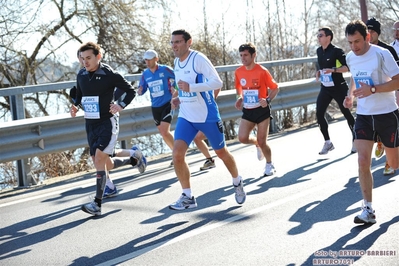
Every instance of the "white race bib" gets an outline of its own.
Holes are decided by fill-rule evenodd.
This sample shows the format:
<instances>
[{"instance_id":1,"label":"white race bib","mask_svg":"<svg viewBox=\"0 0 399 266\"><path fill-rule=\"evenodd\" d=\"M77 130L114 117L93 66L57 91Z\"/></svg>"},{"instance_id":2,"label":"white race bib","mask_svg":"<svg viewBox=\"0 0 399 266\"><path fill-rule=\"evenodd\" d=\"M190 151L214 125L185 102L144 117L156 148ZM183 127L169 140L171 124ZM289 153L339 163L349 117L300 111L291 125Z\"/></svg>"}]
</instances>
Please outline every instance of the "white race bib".
<instances>
[{"instance_id":1,"label":"white race bib","mask_svg":"<svg viewBox=\"0 0 399 266\"><path fill-rule=\"evenodd\" d=\"M100 118L99 101L99 96L84 96L86 97L82 97L82 104L84 111L84 117L87 119L98 119Z\"/></svg>"},{"instance_id":2,"label":"white race bib","mask_svg":"<svg viewBox=\"0 0 399 266\"><path fill-rule=\"evenodd\" d=\"M180 90L178 91L179 95L179 99L181 103L187 102L185 103L191 103L198 102L197 93L195 92L187 92Z\"/></svg>"},{"instance_id":3,"label":"white race bib","mask_svg":"<svg viewBox=\"0 0 399 266\"><path fill-rule=\"evenodd\" d=\"M259 101L258 90L243 90L243 97L244 107L249 109L258 107L259 105Z\"/></svg>"},{"instance_id":4,"label":"white race bib","mask_svg":"<svg viewBox=\"0 0 399 266\"><path fill-rule=\"evenodd\" d=\"M374 86L374 83L371 77L371 71L362 70L358 70L353 77L355 84L356 88L362 87L361 86L359 83L360 82L364 83L370 86Z\"/></svg>"},{"instance_id":5,"label":"white race bib","mask_svg":"<svg viewBox=\"0 0 399 266\"><path fill-rule=\"evenodd\" d=\"M159 80L153 81L148 83L149 88L151 95L153 98L160 97L164 95L163 85L163 81L161 79Z\"/></svg>"},{"instance_id":6,"label":"white race bib","mask_svg":"<svg viewBox=\"0 0 399 266\"><path fill-rule=\"evenodd\" d=\"M320 79L322 84L326 87L330 87L334 86L334 83L332 77L332 73L329 73L327 74L323 72L325 71L321 70L320 71L320 75L321 73Z\"/></svg>"}]
</instances>

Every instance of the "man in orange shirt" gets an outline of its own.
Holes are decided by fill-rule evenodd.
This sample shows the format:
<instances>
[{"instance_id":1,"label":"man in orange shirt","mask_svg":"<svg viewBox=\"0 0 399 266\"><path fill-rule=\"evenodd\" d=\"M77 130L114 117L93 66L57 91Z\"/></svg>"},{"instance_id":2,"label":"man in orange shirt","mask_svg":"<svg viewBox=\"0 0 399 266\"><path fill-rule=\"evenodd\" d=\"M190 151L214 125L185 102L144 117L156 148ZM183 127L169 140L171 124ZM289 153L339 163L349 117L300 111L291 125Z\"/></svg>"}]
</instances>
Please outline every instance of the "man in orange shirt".
<instances>
[{"instance_id":1,"label":"man in orange shirt","mask_svg":"<svg viewBox=\"0 0 399 266\"><path fill-rule=\"evenodd\" d=\"M264 176L269 176L275 174L275 169L272 160L271 150L267 142L271 116L270 103L276 96L279 90L278 85L274 80L270 73L266 68L255 62L256 54L256 47L251 43L241 44L239 48L240 57L243 65L235 70L235 83L237 94L237 100L234 106L243 112L239 127L238 138L241 143L248 144L255 144L257 148L258 161L262 161L266 157L266 163ZM250 134L257 125L257 131L256 138Z\"/></svg>"}]
</instances>

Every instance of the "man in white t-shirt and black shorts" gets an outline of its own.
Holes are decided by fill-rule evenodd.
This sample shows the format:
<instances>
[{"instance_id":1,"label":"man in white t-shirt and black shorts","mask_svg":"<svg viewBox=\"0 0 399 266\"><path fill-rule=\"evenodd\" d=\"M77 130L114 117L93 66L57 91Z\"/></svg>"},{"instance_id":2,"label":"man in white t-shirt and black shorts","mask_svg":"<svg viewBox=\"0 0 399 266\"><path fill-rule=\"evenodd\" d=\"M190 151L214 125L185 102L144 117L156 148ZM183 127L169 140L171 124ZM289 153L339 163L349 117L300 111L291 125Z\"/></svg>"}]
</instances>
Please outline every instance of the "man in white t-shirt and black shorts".
<instances>
[{"instance_id":1,"label":"man in white t-shirt and black shorts","mask_svg":"<svg viewBox=\"0 0 399 266\"><path fill-rule=\"evenodd\" d=\"M396 102L395 92L399 86L399 69L392 55L388 50L369 43L370 37L366 24L359 19L348 24L345 31L346 37L352 51L347 54L346 59L347 64L352 76L350 91L344 102L345 108L352 108L353 104L353 98L357 96L357 116L355 124L355 146L358 152L359 182L361 188L363 199L362 213L354 218L354 223L375 223L376 219L375 212L372 207L372 200L373 178L371 171L371 156L373 147L378 135L384 145L387 159L390 166L397 170L399 163L398 153L399 139L398 124L399 118L398 106Z\"/></svg>"}]
</instances>

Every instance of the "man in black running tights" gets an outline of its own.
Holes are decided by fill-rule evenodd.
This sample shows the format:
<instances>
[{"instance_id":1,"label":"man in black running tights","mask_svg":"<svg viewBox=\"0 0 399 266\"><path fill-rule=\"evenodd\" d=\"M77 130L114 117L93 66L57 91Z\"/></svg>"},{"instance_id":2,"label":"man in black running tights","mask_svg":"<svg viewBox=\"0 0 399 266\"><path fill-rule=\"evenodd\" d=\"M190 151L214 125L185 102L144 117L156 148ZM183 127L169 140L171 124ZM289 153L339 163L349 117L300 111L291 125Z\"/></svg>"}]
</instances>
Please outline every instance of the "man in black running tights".
<instances>
[{"instance_id":1,"label":"man in black running tights","mask_svg":"<svg viewBox=\"0 0 399 266\"><path fill-rule=\"evenodd\" d=\"M337 103L342 113L345 117L352 135L352 142L353 140L353 129L355 120L349 109L348 109L343 106L343 101L347 95L348 90L348 86L342 74L343 73L348 71L344 51L330 42L333 40L333 31L328 27L323 27L318 30L317 36L320 46L317 50L318 64L318 70L316 73L316 79L320 79L321 83L321 87L316 104L316 115L320 130L324 138L325 142L322 149L318 154L323 155L334 149L334 146L330 139L328 128L328 123L325 117L325 114L329 105L333 98ZM356 153L356 148L352 145L351 153Z\"/></svg>"}]
</instances>

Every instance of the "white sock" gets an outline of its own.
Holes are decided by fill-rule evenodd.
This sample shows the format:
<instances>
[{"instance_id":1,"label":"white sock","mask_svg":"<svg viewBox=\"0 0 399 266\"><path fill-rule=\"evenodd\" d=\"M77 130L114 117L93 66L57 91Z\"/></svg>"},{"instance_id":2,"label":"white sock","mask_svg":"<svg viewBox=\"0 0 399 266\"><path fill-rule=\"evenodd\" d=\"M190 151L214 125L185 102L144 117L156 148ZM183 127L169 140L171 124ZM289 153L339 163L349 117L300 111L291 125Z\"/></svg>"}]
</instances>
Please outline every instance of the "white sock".
<instances>
[{"instance_id":1,"label":"white sock","mask_svg":"<svg viewBox=\"0 0 399 266\"><path fill-rule=\"evenodd\" d=\"M364 206L368 207L369 209L373 210L372 206L372 202L367 202L365 199L364 202Z\"/></svg>"},{"instance_id":2,"label":"white sock","mask_svg":"<svg viewBox=\"0 0 399 266\"><path fill-rule=\"evenodd\" d=\"M187 189L183 189L183 193L188 197L191 198L192 196L191 188L185 188Z\"/></svg>"},{"instance_id":3,"label":"white sock","mask_svg":"<svg viewBox=\"0 0 399 266\"><path fill-rule=\"evenodd\" d=\"M330 144L331 142L331 140L326 140L325 143Z\"/></svg>"},{"instance_id":4,"label":"white sock","mask_svg":"<svg viewBox=\"0 0 399 266\"><path fill-rule=\"evenodd\" d=\"M234 185L237 186L238 186L242 179L241 176L239 176L235 178L232 178L233 182Z\"/></svg>"},{"instance_id":5,"label":"white sock","mask_svg":"<svg viewBox=\"0 0 399 266\"><path fill-rule=\"evenodd\" d=\"M113 190L115 187L115 186L110 178L107 178L106 181L106 186L107 186L111 189Z\"/></svg>"}]
</instances>

